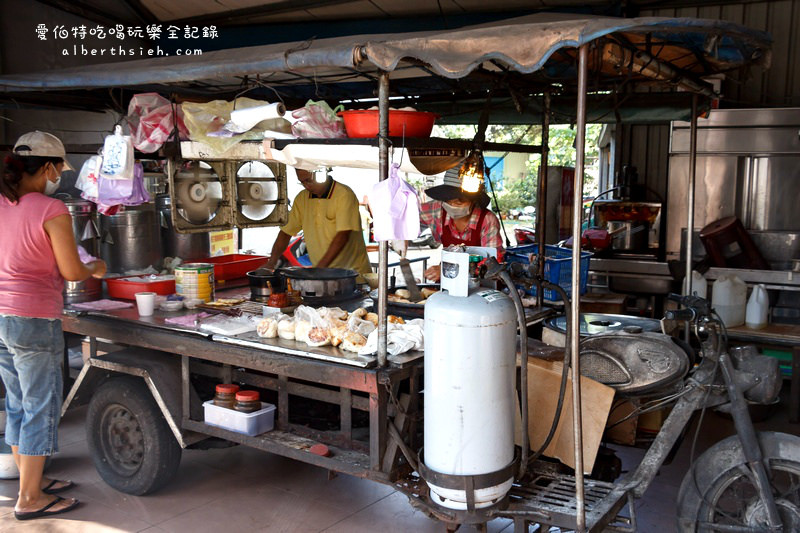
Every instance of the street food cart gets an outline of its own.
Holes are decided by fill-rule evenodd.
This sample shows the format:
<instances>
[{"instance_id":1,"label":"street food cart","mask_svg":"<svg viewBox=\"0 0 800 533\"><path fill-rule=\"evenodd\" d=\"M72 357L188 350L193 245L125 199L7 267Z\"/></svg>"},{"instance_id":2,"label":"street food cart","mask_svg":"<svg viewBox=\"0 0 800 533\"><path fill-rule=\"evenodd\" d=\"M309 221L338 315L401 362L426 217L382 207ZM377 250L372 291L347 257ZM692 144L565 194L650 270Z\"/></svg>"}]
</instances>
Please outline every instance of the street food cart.
<instances>
[{"instance_id":1,"label":"street food cart","mask_svg":"<svg viewBox=\"0 0 800 533\"><path fill-rule=\"evenodd\" d=\"M567 346L571 361L575 475L543 471L517 479L509 497L481 510L468 501L480 484L467 489L467 510L459 511L435 505L420 472L424 466L416 452L420 448L423 354L394 358L386 356L387 242L381 242L379 254L378 351L373 361L343 360L336 349L307 349L291 341L269 341L205 333L166 325L160 317L142 318L130 310L64 315L64 330L90 337L94 353L70 393L68 405L103 397L90 408L90 440L104 478L118 489L139 495L160 487L174 474L182 447L212 445L212 437L265 450L340 472L392 484L407 495L413 505L452 528L462 523L483 523L497 516L511 517L522 531L532 522L578 530L599 530L616 521L618 512L647 488L585 479L583 463L577 322L571 321ZM96 88L156 91L178 97L230 98L243 91L302 103L307 97L356 101L378 96L379 135L364 142L379 146L379 179L387 179L392 148L420 146L467 151L489 147L480 136L466 141L390 138L387 131L390 98L446 113L454 123L467 114L480 114L484 129L487 119L544 124L542 146L507 148L542 152L542 176L547 175L547 128L555 113L576 123L577 139L573 205L581 205L585 126L588 121L681 119L695 121L715 93L703 77L769 61L769 38L765 34L720 21L654 18L622 19L541 14L455 30L394 35L344 37L210 52L200 57L150 59L40 73L0 77L0 88L33 103ZM278 409L275 431L251 437L204 424L200 410L212 382L240 382L274 393ZM312 428L293 422L293 405L305 399L325 403L339 416L335 428ZM507 470L527 473L529 454L525 435L520 459ZM573 209L573 241L580 244L580 209ZM101 356L94 349L108 342L127 348ZM544 212L546 194L543 177L539 182L539 213ZM579 296L576 290L566 309L577 316ZM527 391L527 366L522 364L520 390ZM527 401L522 401L522 427L527 427ZM327 453L311 453L317 443L327 444ZM98 106L108 104L104 95L92 92ZM579 268L572 272L572 287L579 287ZM571 255L574 266L580 263L580 245ZM469 483L497 483L473 476ZM537 233L545 236L542 216ZM688 188L691 205L694 172ZM541 253L538 268L543 271L545 257ZM664 87L685 92L656 92Z\"/></svg>"}]
</instances>

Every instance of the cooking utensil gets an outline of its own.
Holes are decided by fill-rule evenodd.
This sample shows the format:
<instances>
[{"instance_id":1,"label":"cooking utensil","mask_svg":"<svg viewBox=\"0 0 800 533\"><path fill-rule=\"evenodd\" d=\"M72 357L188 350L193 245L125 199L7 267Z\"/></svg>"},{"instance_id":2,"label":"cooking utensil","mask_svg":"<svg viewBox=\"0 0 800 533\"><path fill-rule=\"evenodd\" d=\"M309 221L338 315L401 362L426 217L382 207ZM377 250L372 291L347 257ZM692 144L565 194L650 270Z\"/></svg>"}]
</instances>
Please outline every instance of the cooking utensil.
<instances>
[{"instance_id":1,"label":"cooking utensil","mask_svg":"<svg viewBox=\"0 0 800 533\"><path fill-rule=\"evenodd\" d=\"M247 273L251 294L251 300L262 302L266 302L270 295L274 292L284 292L286 287L286 281L280 271L275 271L264 268L260 268Z\"/></svg>"},{"instance_id":2,"label":"cooking utensil","mask_svg":"<svg viewBox=\"0 0 800 533\"><path fill-rule=\"evenodd\" d=\"M414 303L395 302L387 301L387 312L390 314L400 316L404 318L424 318L424 313L425 301ZM373 307L377 307L378 297L378 288L369 293L369 297L373 300ZM427 284L419 284L418 288L427 288L439 290L441 286L437 283L429 283ZM394 290L406 287L397 287L389 291L390 294L394 293Z\"/></svg>"},{"instance_id":3,"label":"cooking utensil","mask_svg":"<svg viewBox=\"0 0 800 533\"><path fill-rule=\"evenodd\" d=\"M412 272L409 260L404 257L399 260L400 268L406 283L406 286L410 293L409 301L417 302L423 299L423 297L417 284Z\"/></svg>"},{"instance_id":4,"label":"cooking utensil","mask_svg":"<svg viewBox=\"0 0 800 533\"><path fill-rule=\"evenodd\" d=\"M313 268L290 267L279 270L283 276L292 280L292 287L299 292L303 298L330 298L337 297L348 298L353 296L356 292L356 278L359 274L354 270L338 268Z\"/></svg>"}]
</instances>

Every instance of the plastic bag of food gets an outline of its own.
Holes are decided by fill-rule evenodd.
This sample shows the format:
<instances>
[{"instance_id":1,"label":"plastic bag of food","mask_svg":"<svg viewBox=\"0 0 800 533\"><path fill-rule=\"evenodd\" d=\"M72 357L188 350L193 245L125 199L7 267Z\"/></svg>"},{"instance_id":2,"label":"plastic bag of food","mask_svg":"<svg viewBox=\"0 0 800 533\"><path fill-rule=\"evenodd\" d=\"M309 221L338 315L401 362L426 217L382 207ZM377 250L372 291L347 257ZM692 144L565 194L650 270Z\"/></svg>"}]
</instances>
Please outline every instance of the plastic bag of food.
<instances>
[{"instance_id":1,"label":"plastic bag of food","mask_svg":"<svg viewBox=\"0 0 800 533\"><path fill-rule=\"evenodd\" d=\"M114 134L106 136L104 143L102 156L101 177L109 180L120 179L130 180L133 178L134 164L134 160L133 145L130 136L123 135L121 126L117 125L115 128Z\"/></svg>"},{"instance_id":2,"label":"plastic bag of food","mask_svg":"<svg viewBox=\"0 0 800 533\"><path fill-rule=\"evenodd\" d=\"M393 163L389 178L374 185L369 195L369 202L370 210L373 215L373 233L376 241L395 240L408 240L415 239L419 234L420 230L418 198L415 189L399 176L398 171L399 165Z\"/></svg>"},{"instance_id":3,"label":"plastic bag of food","mask_svg":"<svg viewBox=\"0 0 800 533\"><path fill-rule=\"evenodd\" d=\"M183 116L191 140L202 142L217 152L222 153L244 140L260 140L264 138L264 131L271 131L291 133L291 124L286 119L281 117L264 120L258 123L251 129L241 134L230 136L215 136L210 134L223 130L228 122L231 121L231 112L236 110L263 106L269 102L242 97L233 101L217 100L206 103L182 103Z\"/></svg>"},{"instance_id":4,"label":"plastic bag of food","mask_svg":"<svg viewBox=\"0 0 800 533\"><path fill-rule=\"evenodd\" d=\"M145 153L156 152L167 140L175 129L175 118L177 117L178 132L181 139L188 139L189 134L183 119L182 109L178 105L174 110L171 103L165 98L156 93L141 93L133 96L129 104L127 119L132 135L133 148Z\"/></svg>"},{"instance_id":5,"label":"plastic bag of food","mask_svg":"<svg viewBox=\"0 0 800 533\"><path fill-rule=\"evenodd\" d=\"M291 130L294 135L299 138L342 138L346 137L343 118L337 116L337 112L344 108L340 105L333 109L324 101L317 101L309 100L303 107L292 112L292 117L297 120L292 124Z\"/></svg>"},{"instance_id":6,"label":"plastic bag of food","mask_svg":"<svg viewBox=\"0 0 800 533\"><path fill-rule=\"evenodd\" d=\"M363 319L354 315L353 315L348 318L347 325L348 330L362 335L368 337L376 328L375 324L368 320Z\"/></svg>"},{"instance_id":7,"label":"plastic bag of food","mask_svg":"<svg viewBox=\"0 0 800 533\"><path fill-rule=\"evenodd\" d=\"M82 191L81 196L86 199L96 202L98 197L98 181L102 164L102 158L99 154L88 158L82 166L78 177L76 181L75 187Z\"/></svg>"}]
</instances>

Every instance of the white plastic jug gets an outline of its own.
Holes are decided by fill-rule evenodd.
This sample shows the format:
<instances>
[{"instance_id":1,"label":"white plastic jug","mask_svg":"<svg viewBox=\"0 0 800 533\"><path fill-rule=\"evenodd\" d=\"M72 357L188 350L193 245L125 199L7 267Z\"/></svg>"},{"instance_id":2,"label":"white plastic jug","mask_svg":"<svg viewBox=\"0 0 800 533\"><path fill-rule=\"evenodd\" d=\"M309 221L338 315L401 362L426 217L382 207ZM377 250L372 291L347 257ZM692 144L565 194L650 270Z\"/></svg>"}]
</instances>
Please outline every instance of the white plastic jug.
<instances>
[{"instance_id":1,"label":"white plastic jug","mask_svg":"<svg viewBox=\"0 0 800 533\"><path fill-rule=\"evenodd\" d=\"M760 329L765 327L768 321L769 303L768 295L764 284L759 284L754 286L746 307L746 326L755 329Z\"/></svg>"},{"instance_id":2,"label":"white plastic jug","mask_svg":"<svg viewBox=\"0 0 800 533\"><path fill-rule=\"evenodd\" d=\"M707 298L707 281L702 274L695 270L692 270L691 281L691 288L692 294L701 298ZM686 294L686 289L687 289L685 280L684 279L683 294Z\"/></svg>"},{"instance_id":3,"label":"white plastic jug","mask_svg":"<svg viewBox=\"0 0 800 533\"><path fill-rule=\"evenodd\" d=\"M729 276L723 275L714 282L712 296L712 306L716 311L722 320L726 327L733 327L743 325L745 322L747 299L747 288L745 283L741 279L736 276Z\"/></svg>"}]
</instances>

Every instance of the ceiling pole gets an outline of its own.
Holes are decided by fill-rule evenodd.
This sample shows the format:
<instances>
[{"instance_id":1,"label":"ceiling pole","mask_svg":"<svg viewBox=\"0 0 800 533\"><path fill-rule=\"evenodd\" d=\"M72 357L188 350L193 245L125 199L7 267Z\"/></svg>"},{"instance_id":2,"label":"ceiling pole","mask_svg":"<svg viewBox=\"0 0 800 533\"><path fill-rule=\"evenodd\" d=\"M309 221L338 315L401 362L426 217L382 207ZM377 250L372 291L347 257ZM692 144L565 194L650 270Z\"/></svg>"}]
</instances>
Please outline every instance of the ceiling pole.
<instances>
[{"instance_id":1,"label":"ceiling pole","mask_svg":"<svg viewBox=\"0 0 800 533\"><path fill-rule=\"evenodd\" d=\"M542 119L541 148L541 153L537 195L536 221L536 236L539 246L539 251L537 261L537 276L544 278L546 241L546 219L547 183L549 148L549 137L551 94L546 90L543 96ZM536 305L540 310L543 306L543 290L540 285L537 290Z\"/></svg>"},{"instance_id":2,"label":"ceiling pole","mask_svg":"<svg viewBox=\"0 0 800 533\"><path fill-rule=\"evenodd\" d=\"M571 291L571 318L569 330L569 339L572 373L573 433L576 492L576 532L581 533L586 531L585 515L583 441L582 436L582 411L580 381L579 333L580 315L580 278L582 208L585 147L587 85L587 66L588 44L579 47L578 64L578 85L576 135L576 159L573 183L573 215L572 225L573 233Z\"/></svg>"},{"instance_id":3,"label":"ceiling pole","mask_svg":"<svg viewBox=\"0 0 800 533\"><path fill-rule=\"evenodd\" d=\"M379 367L385 366L387 361L387 325L388 265L388 241L382 239L379 244L379 265L378 276L379 280L378 293L378 337L377 358ZM389 122L389 73L381 71L378 78L379 116L379 180L383 181L388 178L389 156L389 142L388 138Z\"/></svg>"},{"instance_id":4,"label":"ceiling pole","mask_svg":"<svg viewBox=\"0 0 800 533\"><path fill-rule=\"evenodd\" d=\"M685 253L686 257L684 289L684 294L688 295L692 295L692 266L693 244L693 234L695 210L695 194L696 172L697 144L697 118L698 96L695 92L692 96L690 132L689 174L688 193L688 208ZM684 331L684 339L687 343L690 338L690 326L687 320Z\"/></svg>"}]
</instances>

